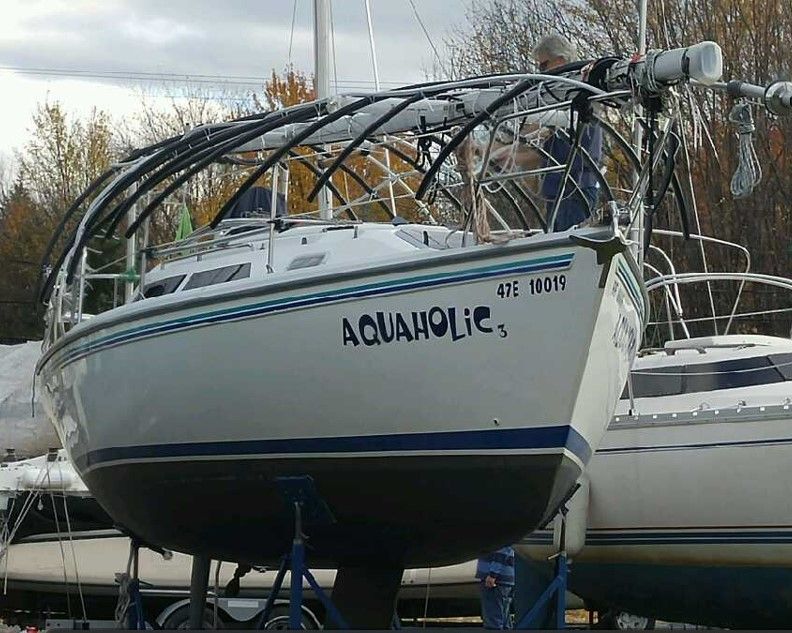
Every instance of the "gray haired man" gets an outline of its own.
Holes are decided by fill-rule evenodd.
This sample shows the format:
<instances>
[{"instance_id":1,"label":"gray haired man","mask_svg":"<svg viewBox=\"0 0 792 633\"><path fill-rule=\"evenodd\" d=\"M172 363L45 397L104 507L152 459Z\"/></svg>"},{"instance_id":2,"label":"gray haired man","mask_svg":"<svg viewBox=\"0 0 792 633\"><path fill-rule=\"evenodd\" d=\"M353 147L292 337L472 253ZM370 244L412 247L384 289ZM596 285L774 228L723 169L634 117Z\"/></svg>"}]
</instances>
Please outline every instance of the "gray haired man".
<instances>
[{"instance_id":1,"label":"gray haired man","mask_svg":"<svg viewBox=\"0 0 792 633\"><path fill-rule=\"evenodd\" d=\"M591 158L595 165L588 161L584 161L580 155L575 156L570 174L572 182L562 182L562 174L558 172L547 173L544 177L541 192L546 204L548 216L552 214L556 199L560 192L561 198L552 231L564 231L583 222L590 216L591 209L597 205L599 194L599 183L596 171L602 159L602 130L597 124L589 124L581 139L581 145ZM532 52L541 73L547 72L576 60L577 56L576 46L560 33L549 33L541 38ZM571 152L571 146L568 136L559 128L545 140L543 145L544 167L567 163Z\"/></svg>"},{"instance_id":2,"label":"gray haired man","mask_svg":"<svg viewBox=\"0 0 792 633\"><path fill-rule=\"evenodd\" d=\"M532 54L541 73L563 65L564 65L577 59L577 51L575 45L562 35L558 33L550 33L543 36L532 50Z\"/></svg>"}]
</instances>

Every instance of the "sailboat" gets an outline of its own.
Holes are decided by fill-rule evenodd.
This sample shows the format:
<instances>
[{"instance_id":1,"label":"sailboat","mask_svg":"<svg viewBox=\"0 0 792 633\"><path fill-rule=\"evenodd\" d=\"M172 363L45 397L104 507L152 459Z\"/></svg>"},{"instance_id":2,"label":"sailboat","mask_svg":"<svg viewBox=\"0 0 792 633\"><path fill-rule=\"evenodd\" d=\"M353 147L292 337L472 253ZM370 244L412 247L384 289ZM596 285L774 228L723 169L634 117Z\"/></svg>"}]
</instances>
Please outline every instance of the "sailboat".
<instances>
[{"instance_id":1,"label":"sailboat","mask_svg":"<svg viewBox=\"0 0 792 633\"><path fill-rule=\"evenodd\" d=\"M356 586L361 613L349 617L354 626L385 626L404 567L451 564L521 537L554 514L599 444L636 354L647 313L646 291L635 258L635 225L651 168L645 164L624 201L603 181L603 204L593 209L591 221L556 233L551 228L566 188L547 204L547 219L524 188L526 180L555 170L568 183L575 154L592 161L578 145L588 119L572 108L587 100L609 107L629 103L635 84L650 92L692 78L708 86L721 78L720 48L704 43L655 55L652 64L608 57L553 73L492 76L334 98L199 128L135 152L98 180L71 208L83 216L43 286L49 329L37 373L47 412L84 481L117 524L150 543L215 559L270 563L286 551L294 521L282 490L287 477L311 481L307 495L319 512L305 521L311 566L339 567L334 596ZM177 243L148 245L146 224L162 202L207 164L257 155L240 187L209 224ZM567 110L576 138L570 160L508 171L489 157L504 128L531 125L550 109ZM127 302L89 318L83 311L87 285L113 276L91 270L86 246L101 235L111 235L123 221L131 249L123 263L140 271L137 284L126 273ZM281 216L278 206L291 195L288 172L300 164L317 176L314 191L298 203L304 211ZM268 212L228 218L240 198L266 176L271 197ZM361 184L364 194L352 200L333 183L335 171ZM381 155L387 148L407 165L403 172L386 168ZM344 165L352 154L370 165L363 172ZM449 227L436 220L451 209L461 221ZM390 185L402 192L398 201L378 195ZM374 207L387 214L385 222L366 220ZM648 165L660 159L665 134ZM534 148L541 148L542 126L538 123Z\"/></svg>"}]
</instances>

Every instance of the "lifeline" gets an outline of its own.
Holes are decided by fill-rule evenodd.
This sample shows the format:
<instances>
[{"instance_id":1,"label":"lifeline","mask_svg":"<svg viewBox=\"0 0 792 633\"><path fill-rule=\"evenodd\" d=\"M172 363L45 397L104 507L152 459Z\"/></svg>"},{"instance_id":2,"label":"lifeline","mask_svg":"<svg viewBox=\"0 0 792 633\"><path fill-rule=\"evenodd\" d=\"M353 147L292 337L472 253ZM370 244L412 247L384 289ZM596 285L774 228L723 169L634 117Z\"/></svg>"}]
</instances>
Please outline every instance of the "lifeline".
<instances>
[{"instance_id":1,"label":"lifeline","mask_svg":"<svg viewBox=\"0 0 792 633\"><path fill-rule=\"evenodd\" d=\"M342 321L343 345L356 347L360 345L372 346L396 342L410 342L423 340L447 338L455 342L471 336L476 332L483 333L493 333L493 328L487 323L491 317L491 308L487 306L465 307L459 311L456 307L441 308L436 306L427 310L404 313L398 312L379 312L361 315L355 323L343 316Z\"/></svg>"}]
</instances>

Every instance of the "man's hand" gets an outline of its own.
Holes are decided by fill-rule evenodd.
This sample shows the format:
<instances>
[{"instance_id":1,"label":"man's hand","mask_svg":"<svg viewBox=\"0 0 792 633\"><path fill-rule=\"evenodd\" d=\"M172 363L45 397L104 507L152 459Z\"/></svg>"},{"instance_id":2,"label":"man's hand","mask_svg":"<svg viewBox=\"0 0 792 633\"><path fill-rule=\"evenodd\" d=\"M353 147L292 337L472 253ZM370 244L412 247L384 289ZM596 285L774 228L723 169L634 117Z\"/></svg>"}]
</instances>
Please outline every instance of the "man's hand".
<instances>
[{"instance_id":1,"label":"man's hand","mask_svg":"<svg viewBox=\"0 0 792 633\"><path fill-rule=\"evenodd\" d=\"M496 585L496 578L490 575L487 575L485 579L485 586L488 588L494 588Z\"/></svg>"}]
</instances>

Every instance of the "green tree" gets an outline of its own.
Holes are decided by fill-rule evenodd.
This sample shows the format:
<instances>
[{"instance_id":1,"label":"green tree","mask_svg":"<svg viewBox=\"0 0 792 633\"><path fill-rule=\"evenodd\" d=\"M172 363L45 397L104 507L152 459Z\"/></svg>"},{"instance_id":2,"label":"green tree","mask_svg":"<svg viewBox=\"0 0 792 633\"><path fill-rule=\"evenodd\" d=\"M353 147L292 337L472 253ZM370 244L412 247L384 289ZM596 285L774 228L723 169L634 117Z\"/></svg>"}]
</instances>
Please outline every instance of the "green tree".
<instances>
[{"instance_id":1,"label":"green tree","mask_svg":"<svg viewBox=\"0 0 792 633\"><path fill-rule=\"evenodd\" d=\"M39 210L30 193L18 179L0 198L0 342L13 342L41 337L42 324L35 310L34 289L36 284L39 258L49 236L38 227Z\"/></svg>"},{"instance_id":2,"label":"green tree","mask_svg":"<svg viewBox=\"0 0 792 633\"><path fill-rule=\"evenodd\" d=\"M42 335L42 323L35 304L35 292L40 270L40 263L46 246L63 215L72 202L96 177L107 169L115 156L111 123L108 115L95 110L83 119L69 117L59 102L39 104L34 114L30 140L16 154L17 176L13 185L0 200L0 309L0 338L36 338ZM77 218L64 230L64 235L73 228Z\"/></svg>"},{"instance_id":3,"label":"green tree","mask_svg":"<svg viewBox=\"0 0 792 633\"><path fill-rule=\"evenodd\" d=\"M85 119L70 117L59 102L38 104L32 120L31 137L22 150L16 153L19 178L33 199L41 208L41 212L49 218L59 218L77 196L98 176L109 167L117 152L113 145L112 125L108 114L94 109Z\"/></svg>"}]
</instances>

